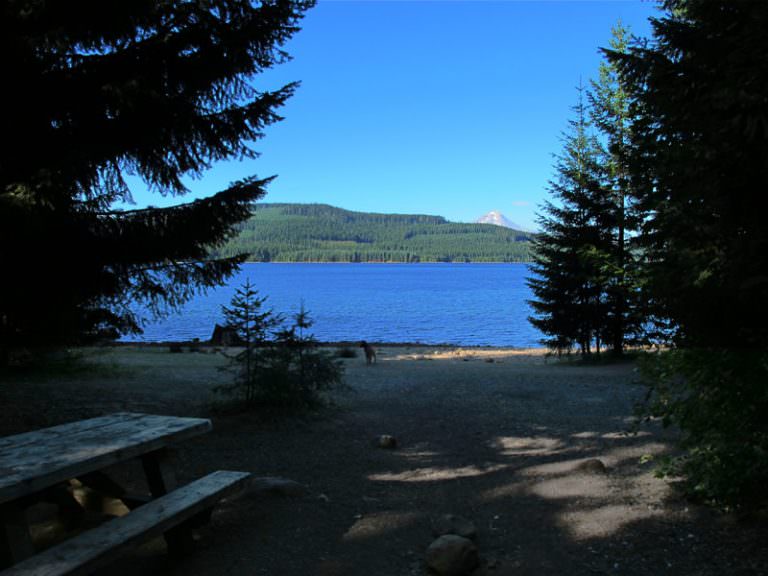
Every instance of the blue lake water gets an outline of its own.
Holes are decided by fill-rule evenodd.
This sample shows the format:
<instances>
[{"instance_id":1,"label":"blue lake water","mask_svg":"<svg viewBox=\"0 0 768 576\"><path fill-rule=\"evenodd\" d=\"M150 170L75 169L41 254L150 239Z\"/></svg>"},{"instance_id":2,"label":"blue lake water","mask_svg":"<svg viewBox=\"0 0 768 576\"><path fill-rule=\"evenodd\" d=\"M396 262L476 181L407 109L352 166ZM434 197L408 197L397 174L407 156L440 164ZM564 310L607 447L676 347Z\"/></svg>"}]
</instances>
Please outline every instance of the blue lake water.
<instances>
[{"instance_id":1,"label":"blue lake water","mask_svg":"<svg viewBox=\"0 0 768 576\"><path fill-rule=\"evenodd\" d=\"M248 278L274 310L288 314L297 311L302 301L315 321L312 331L320 341L420 342L433 344L482 345L521 347L537 346L541 335L526 319L532 312L527 302L532 296L524 280L529 272L526 264L310 264L248 263L227 284L193 299L178 313L146 326L144 335L126 340L155 341L208 340L215 323L222 323L221 306L228 304L236 288Z\"/></svg>"}]
</instances>

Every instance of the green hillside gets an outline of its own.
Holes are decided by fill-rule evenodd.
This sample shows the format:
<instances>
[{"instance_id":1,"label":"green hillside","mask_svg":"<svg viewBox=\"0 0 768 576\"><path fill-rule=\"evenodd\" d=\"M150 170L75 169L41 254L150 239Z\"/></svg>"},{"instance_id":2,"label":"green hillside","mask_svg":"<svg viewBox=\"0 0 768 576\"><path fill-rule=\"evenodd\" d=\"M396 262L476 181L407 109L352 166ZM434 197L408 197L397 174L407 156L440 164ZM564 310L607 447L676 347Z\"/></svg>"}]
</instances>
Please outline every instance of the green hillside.
<instances>
[{"instance_id":1,"label":"green hillside","mask_svg":"<svg viewBox=\"0 0 768 576\"><path fill-rule=\"evenodd\" d=\"M239 228L239 233L221 249L216 251L215 256L228 256L248 252L250 261L307 262L518 262L530 260L531 234L488 224L451 223L438 216L363 213L349 211L322 204L257 204L252 217Z\"/></svg>"}]
</instances>

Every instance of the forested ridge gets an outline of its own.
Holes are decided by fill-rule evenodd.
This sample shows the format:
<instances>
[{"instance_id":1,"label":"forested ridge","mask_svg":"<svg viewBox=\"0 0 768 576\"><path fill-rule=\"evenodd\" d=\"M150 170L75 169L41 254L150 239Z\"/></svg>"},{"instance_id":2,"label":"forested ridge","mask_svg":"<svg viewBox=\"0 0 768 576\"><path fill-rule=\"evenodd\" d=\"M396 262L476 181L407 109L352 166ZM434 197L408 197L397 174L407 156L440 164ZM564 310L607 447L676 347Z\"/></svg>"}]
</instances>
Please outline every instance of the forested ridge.
<instances>
[{"instance_id":1,"label":"forested ridge","mask_svg":"<svg viewBox=\"0 0 768 576\"><path fill-rule=\"evenodd\" d=\"M251 218L239 225L237 234L214 254L219 257L227 257L247 252L249 261L310 262L522 262L530 260L531 234L488 224L453 223L440 216L354 212L322 204L256 204Z\"/></svg>"}]
</instances>

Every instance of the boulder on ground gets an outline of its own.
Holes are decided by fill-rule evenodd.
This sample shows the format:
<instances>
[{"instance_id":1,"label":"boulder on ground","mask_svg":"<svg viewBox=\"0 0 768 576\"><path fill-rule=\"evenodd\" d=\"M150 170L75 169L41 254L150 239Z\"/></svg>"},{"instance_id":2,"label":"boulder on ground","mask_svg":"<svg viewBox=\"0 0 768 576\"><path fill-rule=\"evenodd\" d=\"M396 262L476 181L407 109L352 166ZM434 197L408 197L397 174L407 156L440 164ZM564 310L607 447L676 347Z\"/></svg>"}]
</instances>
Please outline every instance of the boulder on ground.
<instances>
[{"instance_id":1,"label":"boulder on ground","mask_svg":"<svg viewBox=\"0 0 768 576\"><path fill-rule=\"evenodd\" d=\"M210 339L210 344L217 346L239 346L244 344L242 339L235 328L228 326L222 326L216 323Z\"/></svg>"},{"instance_id":2,"label":"boulder on ground","mask_svg":"<svg viewBox=\"0 0 768 576\"><path fill-rule=\"evenodd\" d=\"M304 485L292 480L278 477L256 477L251 480L248 491L249 494L260 495L272 495L286 497L301 497L309 494L309 489Z\"/></svg>"},{"instance_id":3,"label":"boulder on ground","mask_svg":"<svg viewBox=\"0 0 768 576\"><path fill-rule=\"evenodd\" d=\"M466 538L451 534L438 537L426 550L426 563L429 569L439 576L464 576L471 573L478 565L479 561L478 550L472 541Z\"/></svg>"},{"instance_id":4,"label":"boulder on ground","mask_svg":"<svg viewBox=\"0 0 768 576\"><path fill-rule=\"evenodd\" d=\"M603 474L607 473L607 469L605 465L601 460L596 458L591 458L593 459L588 459L581 462L574 469L579 472L591 474Z\"/></svg>"},{"instance_id":5,"label":"boulder on ground","mask_svg":"<svg viewBox=\"0 0 768 576\"><path fill-rule=\"evenodd\" d=\"M375 445L380 448L387 449L396 449L398 444L397 440L394 436L388 435L379 435L375 441Z\"/></svg>"},{"instance_id":6,"label":"boulder on ground","mask_svg":"<svg viewBox=\"0 0 768 576\"><path fill-rule=\"evenodd\" d=\"M461 516L450 514L445 514L433 520L432 526L433 530L433 535L437 537L449 534L451 534L475 540L477 533L475 525L469 520Z\"/></svg>"}]
</instances>

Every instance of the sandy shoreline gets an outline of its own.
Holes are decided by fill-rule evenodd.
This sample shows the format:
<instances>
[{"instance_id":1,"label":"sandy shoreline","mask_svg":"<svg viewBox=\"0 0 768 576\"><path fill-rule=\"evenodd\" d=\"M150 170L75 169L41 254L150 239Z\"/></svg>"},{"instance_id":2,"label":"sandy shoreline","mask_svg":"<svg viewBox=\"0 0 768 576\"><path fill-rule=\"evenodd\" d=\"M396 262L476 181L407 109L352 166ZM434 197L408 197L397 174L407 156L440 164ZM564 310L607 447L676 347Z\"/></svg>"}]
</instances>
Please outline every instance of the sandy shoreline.
<instances>
[{"instance_id":1,"label":"sandy shoreline","mask_svg":"<svg viewBox=\"0 0 768 576\"><path fill-rule=\"evenodd\" d=\"M401 348L405 349L416 348L443 350L479 351L485 350L513 354L526 354L538 356L547 354L548 349L543 347L518 347L483 345L463 345L447 343L399 342L382 342L370 341L369 343L375 347L385 349ZM155 347L182 346L197 346L204 349L218 348L222 347L207 341L179 340L177 341L120 341L105 343L105 347L133 347L139 349L143 347L151 348ZM322 348L342 348L349 347L357 349L361 341L333 341L331 342L318 342L318 346Z\"/></svg>"}]
</instances>

